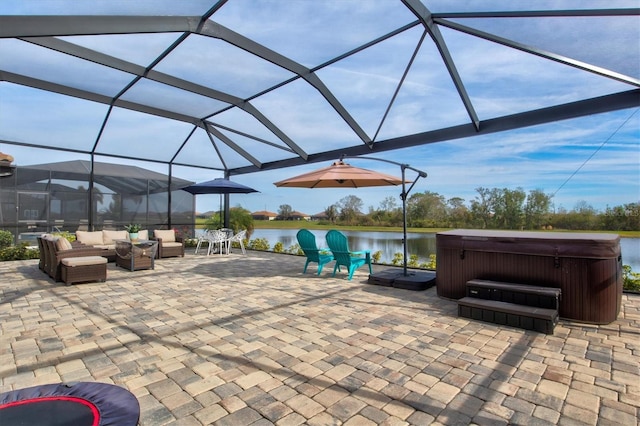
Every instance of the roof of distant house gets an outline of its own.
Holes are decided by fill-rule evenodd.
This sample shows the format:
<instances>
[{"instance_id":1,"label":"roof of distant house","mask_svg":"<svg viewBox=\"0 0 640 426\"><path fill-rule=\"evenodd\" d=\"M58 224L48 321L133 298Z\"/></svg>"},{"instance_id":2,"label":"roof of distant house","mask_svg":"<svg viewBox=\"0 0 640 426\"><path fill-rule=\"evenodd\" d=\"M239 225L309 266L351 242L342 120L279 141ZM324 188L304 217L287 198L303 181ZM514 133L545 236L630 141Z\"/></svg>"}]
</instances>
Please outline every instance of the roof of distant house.
<instances>
[{"instance_id":1,"label":"roof of distant house","mask_svg":"<svg viewBox=\"0 0 640 426\"><path fill-rule=\"evenodd\" d=\"M289 215L295 217L297 216L302 217L310 217L311 215L297 211L294 211Z\"/></svg>"},{"instance_id":2,"label":"roof of distant house","mask_svg":"<svg viewBox=\"0 0 640 426\"><path fill-rule=\"evenodd\" d=\"M276 213L272 212L264 210L265 211L257 211L250 214L253 216L261 216L276 217L279 215Z\"/></svg>"}]
</instances>

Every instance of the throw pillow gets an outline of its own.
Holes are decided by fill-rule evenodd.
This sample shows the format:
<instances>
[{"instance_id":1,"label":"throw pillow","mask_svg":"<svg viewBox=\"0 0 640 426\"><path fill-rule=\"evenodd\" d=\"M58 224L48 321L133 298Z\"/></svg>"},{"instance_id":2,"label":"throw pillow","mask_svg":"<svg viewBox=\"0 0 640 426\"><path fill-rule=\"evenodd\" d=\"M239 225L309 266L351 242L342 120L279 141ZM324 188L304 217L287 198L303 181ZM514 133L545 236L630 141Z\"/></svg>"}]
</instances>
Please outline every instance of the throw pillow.
<instances>
[{"instance_id":1,"label":"throw pillow","mask_svg":"<svg viewBox=\"0 0 640 426\"><path fill-rule=\"evenodd\" d=\"M101 244L107 245L114 244L114 240L128 240L128 232L124 230L123 231L103 230L102 233L102 237L103 243Z\"/></svg>"},{"instance_id":2,"label":"throw pillow","mask_svg":"<svg viewBox=\"0 0 640 426\"><path fill-rule=\"evenodd\" d=\"M95 232L87 231L76 231L76 237L77 241L83 244L88 245L103 245L103 235L102 231L93 231Z\"/></svg>"},{"instance_id":3,"label":"throw pillow","mask_svg":"<svg viewBox=\"0 0 640 426\"><path fill-rule=\"evenodd\" d=\"M61 237L56 240L56 248L58 251L69 250L73 249L73 248L72 244L65 238Z\"/></svg>"}]
</instances>

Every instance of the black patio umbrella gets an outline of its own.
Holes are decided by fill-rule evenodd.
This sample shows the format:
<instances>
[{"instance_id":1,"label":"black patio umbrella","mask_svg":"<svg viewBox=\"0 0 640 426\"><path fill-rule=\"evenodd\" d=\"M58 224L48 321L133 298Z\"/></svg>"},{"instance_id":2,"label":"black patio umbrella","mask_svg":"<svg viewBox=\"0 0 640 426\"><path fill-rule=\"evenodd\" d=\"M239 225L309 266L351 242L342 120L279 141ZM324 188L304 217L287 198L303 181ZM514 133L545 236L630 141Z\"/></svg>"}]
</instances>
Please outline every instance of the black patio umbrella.
<instances>
[{"instance_id":1,"label":"black patio umbrella","mask_svg":"<svg viewBox=\"0 0 640 426\"><path fill-rule=\"evenodd\" d=\"M182 189L195 195L200 194L220 194L220 211L222 211L222 194L230 194L234 193L239 194L245 194L259 191L228 179L222 178L217 178L212 180L194 184L180 189ZM222 219L222 214L220 214L220 218Z\"/></svg>"},{"instance_id":2,"label":"black patio umbrella","mask_svg":"<svg viewBox=\"0 0 640 426\"><path fill-rule=\"evenodd\" d=\"M195 184L182 188L182 189L195 195L198 194L220 194L243 193L243 194L255 192L260 192L252 188L224 178L217 178L212 180Z\"/></svg>"}]
</instances>

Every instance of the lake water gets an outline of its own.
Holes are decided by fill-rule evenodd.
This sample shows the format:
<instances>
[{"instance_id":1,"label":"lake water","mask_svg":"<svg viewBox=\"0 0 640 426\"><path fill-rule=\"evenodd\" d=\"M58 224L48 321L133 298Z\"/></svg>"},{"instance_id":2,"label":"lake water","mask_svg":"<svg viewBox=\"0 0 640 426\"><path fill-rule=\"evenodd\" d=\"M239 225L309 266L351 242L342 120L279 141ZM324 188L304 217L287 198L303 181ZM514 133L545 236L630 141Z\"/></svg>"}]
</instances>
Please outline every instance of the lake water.
<instances>
[{"instance_id":1,"label":"lake water","mask_svg":"<svg viewBox=\"0 0 640 426\"><path fill-rule=\"evenodd\" d=\"M369 249L373 253L382 251L381 262L390 264L396 253L403 253L402 238L402 232L368 232L342 231L349 239L349 246L352 251ZM412 233L408 232L407 236L409 256L418 253L419 263L428 262L430 254L436 254L435 233ZM286 249L297 243L296 237L297 229L255 229L250 239L265 238L273 249L275 242L281 242ZM626 265L630 265L634 272L640 272L640 238L621 238L622 263ZM318 246L326 247L324 242L326 231L312 230L315 235Z\"/></svg>"}]
</instances>

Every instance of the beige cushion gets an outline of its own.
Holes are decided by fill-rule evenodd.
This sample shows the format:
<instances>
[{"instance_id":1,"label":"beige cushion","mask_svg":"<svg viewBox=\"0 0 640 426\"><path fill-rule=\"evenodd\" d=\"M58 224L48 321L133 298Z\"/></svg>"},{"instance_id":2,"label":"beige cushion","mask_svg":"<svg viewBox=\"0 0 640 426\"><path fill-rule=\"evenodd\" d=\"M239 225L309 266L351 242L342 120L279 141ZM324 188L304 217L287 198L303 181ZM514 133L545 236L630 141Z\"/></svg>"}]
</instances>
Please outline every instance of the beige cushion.
<instances>
[{"instance_id":1,"label":"beige cushion","mask_svg":"<svg viewBox=\"0 0 640 426\"><path fill-rule=\"evenodd\" d=\"M163 240L163 243L168 242L175 242L175 231L173 230L154 230L154 234L155 238L159 238Z\"/></svg>"},{"instance_id":2,"label":"beige cushion","mask_svg":"<svg viewBox=\"0 0 640 426\"><path fill-rule=\"evenodd\" d=\"M76 240L81 243L87 245L94 245L103 244L103 235L102 231L76 231Z\"/></svg>"},{"instance_id":3,"label":"beige cushion","mask_svg":"<svg viewBox=\"0 0 640 426\"><path fill-rule=\"evenodd\" d=\"M86 256L82 257L74 257L62 259L61 263L67 266L72 267L81 266L102 264L106 264L108 260L106 258L98 256Z\"/></svg>"},{"instance_id":4,"label":"beige cushion","mask_svg":"<svg viewBox=\"0 0 640 426\"><path fill-rule=\"evenodd\" d=\"M165 242L163 239L162 246L165 247L181 247L182 245L182 243L178 242Z\"/></svg>"},{"instance_id":5,"label":"beige cushion","mask_svg":"<svg viewBox=\"0 0 640 426\"><path fill-rule=\"evenodd\" d=\"M102 244L108 245L113 244L115 240L128 240L128 233L126 230L120 231L106 230L102 230L102 240L103 238Z\"/></svg>"},{"instance_id":6,"label":"beige cushion","mask_svg":"<svg viewBox=\"0 0 640 426\"><path fill-rule=\"evenodd\" d=\"M149 238L149 231L147 230L140 230L138 233L138 238L141 240L148 240Z\"/></svg>"},{"instance_id":7,"label":"beige cushion","mask_svg":"<svg viewBox=\"0 0 640 426\"><path fill-rule=\"evenodd\" d=\"M60 237L56 241L56 248L58 251L69 250L73 249L73 247L71 243L65 238Z\"/></svg>"}]
</instances>

